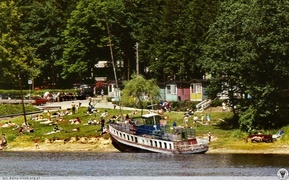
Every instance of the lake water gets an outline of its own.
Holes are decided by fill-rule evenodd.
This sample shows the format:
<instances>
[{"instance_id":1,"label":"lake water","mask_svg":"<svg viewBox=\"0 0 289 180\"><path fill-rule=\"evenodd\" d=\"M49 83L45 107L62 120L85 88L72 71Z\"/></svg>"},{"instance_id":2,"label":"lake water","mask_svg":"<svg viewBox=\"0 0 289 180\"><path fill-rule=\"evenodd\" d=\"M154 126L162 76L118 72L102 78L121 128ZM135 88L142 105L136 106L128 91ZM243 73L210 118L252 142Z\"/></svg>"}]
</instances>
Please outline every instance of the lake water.
<instances>
[{"instance_id":1,"label":"lake water","mask_svg":"<svg viewBox=\"0 0 289 180\"><path fill-rule=\"evenodd\" d=\"M280 168L284 168L289 170L289 155L283 155L227 154L211 154L189 155L171 155L147 153L141 153L137 154L131 153L107 153L85 152L0 152L0 178L7 180L12 179L75 179L156 179L189 179L267 179L274 179L278 180L277 173Z\"/></svg>"}]
</instances>

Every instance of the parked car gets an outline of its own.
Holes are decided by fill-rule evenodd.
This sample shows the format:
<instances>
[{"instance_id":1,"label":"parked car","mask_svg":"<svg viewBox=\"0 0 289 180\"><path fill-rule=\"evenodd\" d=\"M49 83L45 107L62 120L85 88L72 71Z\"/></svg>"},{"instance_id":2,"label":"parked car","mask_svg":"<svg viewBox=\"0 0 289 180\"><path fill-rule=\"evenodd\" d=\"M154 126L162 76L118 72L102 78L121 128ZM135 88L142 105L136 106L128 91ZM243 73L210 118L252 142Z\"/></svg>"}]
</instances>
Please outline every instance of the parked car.
<instances>
[{"instance_id":1,"label":"parked car","mask_svg":"<svg viewBox=\"0 0 289 180\"><path fill-rule=\"evenodd\" d=\"M274 139L273 139L272 135L266 134L251 134L253 135L249 135L249 137L252 143L253 142L265 142L270 143L268 142L273 142Z\"/></svg>"},{"instance_id":2,"label":"parked car","mask_svg":"<svg viewBox=\"0 0 289 180\"><path fill-rule=\"evenodd\" d=\"M35 105L42 105L47 103L48 101L48 99L43 98L40 96L33 96L29 98L32 100L34 100L32 104Z\"/></svg>"}]
</instances>

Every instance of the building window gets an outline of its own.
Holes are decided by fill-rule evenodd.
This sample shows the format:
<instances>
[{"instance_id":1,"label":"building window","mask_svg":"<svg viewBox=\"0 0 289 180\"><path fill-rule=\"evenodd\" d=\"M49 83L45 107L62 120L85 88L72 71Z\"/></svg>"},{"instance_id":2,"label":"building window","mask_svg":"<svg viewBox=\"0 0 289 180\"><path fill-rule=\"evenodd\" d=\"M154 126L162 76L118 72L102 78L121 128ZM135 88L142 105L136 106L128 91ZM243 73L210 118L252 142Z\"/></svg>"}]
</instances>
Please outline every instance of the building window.
<instances>
[{"instance_id":1,"label":"building window","mask_svg":"<svg viewBox=\"0 0 289 180\"><path fill-rule=\"evenodd\" d=\"M193 84L192 90L193 92L191 93L202 93L202 85L200 84Z\"/></svg>"},{"instance_id":2,"label":"building window","mask_svg":"<svg viewBox=\"0 0 289 180\"><path fill-rule=\"evenodd\" d=\"M176 94L176 85L168 85L167 88L167 94Z\"/></svg>"}]
</instances>

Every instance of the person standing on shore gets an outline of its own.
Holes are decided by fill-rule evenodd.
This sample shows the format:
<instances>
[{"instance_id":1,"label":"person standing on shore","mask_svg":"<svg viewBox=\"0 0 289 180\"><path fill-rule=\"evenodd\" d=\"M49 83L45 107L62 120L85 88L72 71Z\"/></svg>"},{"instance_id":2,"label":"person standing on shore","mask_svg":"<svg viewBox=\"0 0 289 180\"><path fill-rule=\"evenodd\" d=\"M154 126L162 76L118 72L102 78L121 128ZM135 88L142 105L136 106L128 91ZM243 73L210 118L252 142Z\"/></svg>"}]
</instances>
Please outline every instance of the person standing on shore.
<instances>
[{"instance_id":1,"label":"person standing on shore","mask_svg":"<svg viewBox=\"0 0 289 180\"><path fill-rule=\"evenodd\" d=\"M75 103L73 101L71 107L72 105L72 114L75 114L76 110Z\"/></svg>"},{"instance_id":2,"label":"person standing on shore","mask_svg":"<svg viewBox=\"0 0 289 180\"><path fill-rule=\"evenodd\" d=\"M35 139L34 142L36 149L41 149L39 147L38 140L39 139Z\"/></svg>"},{"instance_id":3,"label":"person standing on shore","mask_svg":"<svg viewBox=\"0 0 289 180\"><path fill-rule=\"evenodd\" d=\"M209 131L208 136L208 141L211 142L211 133Z\"/></svg>"},{"instance_id":4,"label":"person standing on shore","mask_svg":"<svg viewBox=\"0 0 289 180\"><path fill-rule=\"evenodd\" d=\"M198 116L196 115L194 115L194 119L193 117L194 123L196 126L197 128L198 124L197 126L198 120Z\"/></svg>"},{"instance_id":5,"label":"person standing on shore","mask_svg":"<svg viewBox=\"0 0 289 180\"><path fill-rule=\"evenodd\" d=\"M101 119L99 123L101 124L101 126L102 136L105 132L105 126L104 128L105 124L105 120L103 116L101 116Z\"/></svg>"},{"instance_id":6,"label":"person standing on shore","mask_svg":"<svg viewBox=\"0 0 289 180\"><path fill-rule=\"evenodd\" d=\"M177 124L174 120L173 125L173 131L174 133L177 132Z\"/></svg>"},{"instance_id":7,"label":"person standing on shore","mask_svg":"<svg viewBox=\"0 0 289 180\"><path fill-rule=\"evenodd\" d=\"M208 113L206 116L207 123L210 124L210 115Z\"/></svg>"},{"instance_id":8,"label":"person standing on shore","mask_svg":"<svg viewBox=\"0 0 289 180\"><path fill-rule=\"evenodd\" d=\"M186 114L185 113L184 118L185 128L188 128L188 115Z\"/></svg>"},{"instance_id":9,"label":"person standing on shore","mask_svg":"<svg viewBox=\"0 0 289 180\"><path fill-rule=\"evenodd\" d=\"M103 101L104 92L103 88L101 91L101 96Z\"/></svg>"}]
</instances>

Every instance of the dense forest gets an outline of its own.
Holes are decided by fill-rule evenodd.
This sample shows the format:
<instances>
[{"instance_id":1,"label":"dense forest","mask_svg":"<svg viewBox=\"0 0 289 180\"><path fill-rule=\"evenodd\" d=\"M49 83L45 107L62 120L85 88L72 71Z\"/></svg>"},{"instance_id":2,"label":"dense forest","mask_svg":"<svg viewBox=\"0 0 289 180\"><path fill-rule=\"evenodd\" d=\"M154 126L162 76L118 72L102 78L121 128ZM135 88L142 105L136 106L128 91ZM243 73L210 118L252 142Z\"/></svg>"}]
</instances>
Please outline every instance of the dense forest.
<instances>
[{"instance_id":1,"label":"dense forest","mask_svg":"<svg viewBox=\"0 0 289 180\"><path fill-rule=\"evenodd\" d=\"M262 0L44 0L0 0L0 33L1 37L0 46L0 89L7 89L19 88L19 78L24 82L32 79L35 86L46 86L50 88L71 88L73 83L94 82L95 77L106 77L110 80L114 79L112 65L112 59L116 66L116 74L120 81L129 80L134 72L138 72L148 79L154 79L158 82L167 82L168 80L185 81L210 77L210 86L208 90L210 97L214 98L218 92L228 92L234 111L240 115L239 124L241 128L246 129L257 126L264 127L270 127L284 124L283 120L287 119L283 112L287 110L286 88L288 90L289 24L289 0L278 0L274 1ZM97 68L97 63L107 61L105 68ZM236 94L242 95L236 99Z\"/></svg>"}]
</instances>

